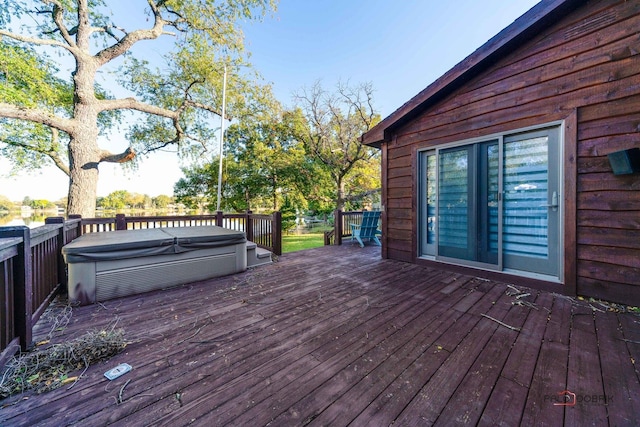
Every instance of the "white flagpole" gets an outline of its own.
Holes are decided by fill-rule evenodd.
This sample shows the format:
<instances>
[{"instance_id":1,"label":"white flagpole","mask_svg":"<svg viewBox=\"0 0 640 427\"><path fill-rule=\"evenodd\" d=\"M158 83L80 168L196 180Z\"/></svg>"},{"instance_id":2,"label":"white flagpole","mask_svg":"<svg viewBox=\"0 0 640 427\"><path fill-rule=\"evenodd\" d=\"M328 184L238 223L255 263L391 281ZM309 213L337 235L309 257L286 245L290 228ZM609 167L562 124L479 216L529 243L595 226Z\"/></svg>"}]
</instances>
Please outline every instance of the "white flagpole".
<instances>
[{"instance_id":1,"label":"white flagpole","mask_svg":"<svg viewBox=\"0 0 640 427\"><path fill-rule=\"evenodd\" d=\"M224 133L224 125L226 101L226 88L227 70L225 64L224 68L223 85L222 114L221 115L220 138L219 157L219 167L217 195L217 211L220 211L221 205L221 201L222 193L221 189L222 183L223 161L223 155Z\"/></svg>"}]
</instances>

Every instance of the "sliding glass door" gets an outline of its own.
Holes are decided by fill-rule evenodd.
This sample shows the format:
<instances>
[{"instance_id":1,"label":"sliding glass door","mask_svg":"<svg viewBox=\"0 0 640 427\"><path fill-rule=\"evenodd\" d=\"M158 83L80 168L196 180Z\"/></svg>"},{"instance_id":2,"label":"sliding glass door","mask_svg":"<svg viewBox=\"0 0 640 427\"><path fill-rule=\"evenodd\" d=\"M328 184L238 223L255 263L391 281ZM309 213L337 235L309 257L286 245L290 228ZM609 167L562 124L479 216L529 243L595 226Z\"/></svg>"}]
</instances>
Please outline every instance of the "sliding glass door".
<instances>
[{"instance_id":1,"label":"sliding glass door","mask_svg":"<svg viewBox=\"0 0 640 427\"><path fill-rule=\"evenodd\" d=\"M420 153L419 207L420 255L494 269L510 269L557 276L559 247L559 128L550 128L542 130L428 151Z\"/></svg>"},{"instance_id":2,"label":"sliding glass door","mask_svg":"<svg viewBox=\"0 0 640 427\"><path fill-rule=\"evenodd\" d=\"M494 202L497 196L499 170L498 141L486 142L443 150L439 154L438 190L439 194L437 207L438 215L438 254L442 256L493 264L498 263L497 240L498 205Z\"/></svg>"},{"instance_id":3,"label":"sliding glass door","mask_svg":"<svg viewBox=\"0 0 640 427\"><path fill-rule=\"evenodd\" d=\"M505 268L555 275L558 271L559 231L559 166L558 162L559 152L557 132L541 131L504 138L503 192L504 196L503 209L503 258Z\"/></svg>"}]
</instances>

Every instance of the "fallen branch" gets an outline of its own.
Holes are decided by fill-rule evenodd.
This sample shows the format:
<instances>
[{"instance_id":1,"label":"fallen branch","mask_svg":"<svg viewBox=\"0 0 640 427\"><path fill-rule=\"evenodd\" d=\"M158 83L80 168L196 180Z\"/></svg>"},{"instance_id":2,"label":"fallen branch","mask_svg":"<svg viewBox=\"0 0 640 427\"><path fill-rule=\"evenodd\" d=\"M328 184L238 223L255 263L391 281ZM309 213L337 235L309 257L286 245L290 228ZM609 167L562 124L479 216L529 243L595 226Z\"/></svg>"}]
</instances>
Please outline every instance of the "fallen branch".
<instances>
[{"instance_id":1,"label":"fallen branch","mask_svg":"<svg viewBox=\"0 0 640 427\"><path fill-rule=\"evenodd\" d=\"M194 337L201 331L202 327L201 327L197 329L195 333L181 341L177 344L181 344L190 339Z\"/></svg>"},{"instance_id":2,"label":"fallen branch","mask_svg":"<svg viewBox=\"0 0 640 427\"><path fill-rule=\"evenodd\" d=\"M83 375L88 366L107 359L117 354L125 348L128 343L124 336L124 330L111 328L101 330L91 331L75 339L52 345L46 348L37 347L33 350L10 359L0 380L0 399L29 390L34 390L38 393L55 389L70 382L69 373L84 368ZM76 379L81 378L81 374Z\"/></svg>"},{"instance_id":3,"label":"fallen branch","mask_svg":"<svg viewBox=\"0 0 640 427\"><path fill-rule=\"evenodd\" d=\"M511 330L518 331L519 333L520 329L506 324L490 316L485 314L481 314L482 316L491 320Z\"/></svg>"},{"instance_id":4,"label":"fallen branch","mask_svg":"<svg viewBox=\"0 0 640 427\"><path fill-rule=\"evenodd\" d=\"M79 381L79 380L86 372L89 367L89 364L85 362L85 368L81 374L76 377L74 382L66 389L69 390Z\"/></svg>"},{"instance_id":5,"label":"fallen branch","mask_svg":"<svg viewBox=\"0 0 640 427\"><path fill-rule=\"evenodd\" d=\"M532 308L536 310L538 310L537 306L533 303L526 301L521 300L517 300L517 301L512 302L512 305L526 306Z\"/></svg>"},{"instance_id":6,"label":"fallen branch","mask_svg":"<svg viewBox=\"0 0 640 427\"><path fill-rule=\"evenodd\" d=\"M125 382L125 383L121 388L119 392L118 400L118 404L119 404L123 403L122 398L123 393L126 386L130 383L131 379L130 379Z\"/></svg>"}]
</instances>

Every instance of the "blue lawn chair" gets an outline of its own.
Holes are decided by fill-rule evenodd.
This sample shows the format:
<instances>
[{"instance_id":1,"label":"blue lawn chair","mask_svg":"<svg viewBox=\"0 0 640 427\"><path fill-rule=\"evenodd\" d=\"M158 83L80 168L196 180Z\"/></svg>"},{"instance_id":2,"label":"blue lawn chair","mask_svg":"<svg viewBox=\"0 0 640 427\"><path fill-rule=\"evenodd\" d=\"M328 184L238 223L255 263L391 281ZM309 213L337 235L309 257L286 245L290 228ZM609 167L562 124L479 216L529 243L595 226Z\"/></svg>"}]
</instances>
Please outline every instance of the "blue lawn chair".
<instances>
[{"instance_id":1,"label":"blue lawn chair","mask_svg":"<svg viewBox=\"0 0 640 427\"><path fill-rule=\"evenodd\" d=\"M357 240L361 247L364 247L364 243L363 239L369 239L369 241L373 241L377 246L382 246L378 237L382 234L378 227L381 211L363 211L362 224L350 224L352 233L352 239Z\"/></svg>"}]
</instances>

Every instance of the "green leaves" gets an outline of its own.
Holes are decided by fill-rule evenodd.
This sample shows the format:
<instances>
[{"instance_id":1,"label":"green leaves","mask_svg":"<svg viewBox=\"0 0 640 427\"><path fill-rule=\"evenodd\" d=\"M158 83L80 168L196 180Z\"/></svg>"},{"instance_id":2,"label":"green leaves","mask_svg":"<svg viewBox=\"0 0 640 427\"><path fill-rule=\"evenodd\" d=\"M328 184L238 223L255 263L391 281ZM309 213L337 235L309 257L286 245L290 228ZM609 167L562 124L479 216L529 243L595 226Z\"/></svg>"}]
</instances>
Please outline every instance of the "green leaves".
<instances>
[{"instance_id":1,"label":"green leaves","mask_svg":"<svg viewBox=\"0 0 640 427\"><path fill-rule=\"evenodd\" d=\"M9 103L25 107L43 106L49 109L70 108L72 99L69 92L71 85L60 78L55 77L55 73L59 70L47 56L37 53L31 48L22 46L9 42L6 38L2 38L0 44L0 102Z\"/></svg>"}]
</instances>

